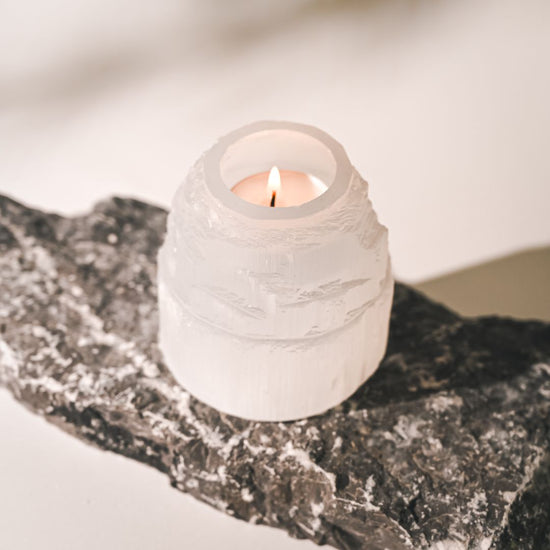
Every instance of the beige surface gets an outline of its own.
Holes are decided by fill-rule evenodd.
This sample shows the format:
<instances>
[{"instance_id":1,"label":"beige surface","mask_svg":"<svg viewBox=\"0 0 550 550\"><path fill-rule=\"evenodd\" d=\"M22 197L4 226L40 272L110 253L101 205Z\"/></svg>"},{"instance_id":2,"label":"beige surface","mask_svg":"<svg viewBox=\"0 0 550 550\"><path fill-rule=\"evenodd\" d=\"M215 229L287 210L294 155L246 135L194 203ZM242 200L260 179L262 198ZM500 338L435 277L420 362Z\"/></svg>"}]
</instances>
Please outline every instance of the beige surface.
<instances>
[{"instance_id":1,"label":"beige surface","mask_svg":"<svg viewBox=\"0 0 550 550\"><path fill-rule=\"evenodd\" d=\"M493 314L506 315L524 319L540 319L550 321L550 246L521 252L462 270L418 284L416 288L422 291L432 298L447 305L463 315L484 315Z\"/></svg>"}]
</instances>

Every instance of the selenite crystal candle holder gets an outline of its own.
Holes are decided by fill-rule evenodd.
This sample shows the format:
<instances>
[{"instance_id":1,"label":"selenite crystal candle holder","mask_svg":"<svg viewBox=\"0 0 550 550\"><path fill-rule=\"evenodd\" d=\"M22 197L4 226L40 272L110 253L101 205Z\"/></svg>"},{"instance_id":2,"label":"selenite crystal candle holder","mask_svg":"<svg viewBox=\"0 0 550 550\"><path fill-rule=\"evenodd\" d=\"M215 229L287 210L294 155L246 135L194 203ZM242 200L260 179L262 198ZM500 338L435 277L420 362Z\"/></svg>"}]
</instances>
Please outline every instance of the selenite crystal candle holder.
<instances>
[{"instance_id":1,"label":"selenite crystal candle holder","mask_svg":"<svg viewBox=\"0 0 550 550\"><path fill-rule=\"evenodd\" d=\"M379 223L368 196L368 185L351 165L343 148L327 134L313 127L285 122L257 122L227 135L199 159L176 194L168 220L167 238L159 253L158 270L160 327L159 342L167 364L181 384L198 399L226 413L254 420L279 421L296 419L324 412L350 396L377 368L386 348L393 288L386 228ZM231 192L231 187L248 176L269 170L273 165L313 175L329 187L323 194L299 206L272 208L250 203Z\"/></svg>"}]
</instances>

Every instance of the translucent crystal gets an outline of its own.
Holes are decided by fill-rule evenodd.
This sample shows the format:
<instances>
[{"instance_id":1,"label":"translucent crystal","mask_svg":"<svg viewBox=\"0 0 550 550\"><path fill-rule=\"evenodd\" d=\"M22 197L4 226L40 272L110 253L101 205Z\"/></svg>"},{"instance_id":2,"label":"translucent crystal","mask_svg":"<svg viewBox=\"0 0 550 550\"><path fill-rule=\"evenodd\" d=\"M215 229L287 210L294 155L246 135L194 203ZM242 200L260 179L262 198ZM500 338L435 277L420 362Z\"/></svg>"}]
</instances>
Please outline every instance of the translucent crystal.
<instances>
[{"instance_id":1,"label":"translucent crystal","mask_svg":"<svg viewBox=\"0 0 550 550\"><path fill-rule=\"evenodd\" d=\"M350 163L342 147L316 128L288 123L257 123L226 136L197 162L175 196L169 219L167 236L159 255L160 344L168 364L182 384L199 399L225 412L258 420L289 420L323 412L352 394L376 369L385 351L393 289L386 228L380 225L368 197L368 187ZM300 207L272 208L250 204L229 191L242 178L274 166L311 173L330 186L324 194Z\"/></svg>"}]
</instances>

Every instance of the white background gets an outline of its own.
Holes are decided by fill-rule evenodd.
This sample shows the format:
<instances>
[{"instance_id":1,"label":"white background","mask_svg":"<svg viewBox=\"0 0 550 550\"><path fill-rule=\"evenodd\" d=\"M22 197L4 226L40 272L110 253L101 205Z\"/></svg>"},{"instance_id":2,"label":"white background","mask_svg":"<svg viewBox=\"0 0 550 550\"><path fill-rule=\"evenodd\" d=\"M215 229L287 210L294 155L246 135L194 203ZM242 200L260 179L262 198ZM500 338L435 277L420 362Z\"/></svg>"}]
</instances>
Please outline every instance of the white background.
<instances>
[{"instance_id":1,"label":"white background","mask_svg":"<svg viewBox=\"0 0 550 550\"><path fill-rule=\"evenodd\" d=\"M162 0L151 4L134 0L50 1L4 0L0 22L0 191L34 205L66 213L84 212L95 201L112 194L137 196L166 206L193 161L222 134L256 119L285 119L317 125L338 139L369 183L375 208L390 231L391 250L397 277L413 282L532 245L550 244L550 5L546 0L510 1L299 0L278 2L235 0ZM108 549L313 548L312 543L291 541L281 532L248 525L226 517L169 488L163 476L129 460L89 448L22 410L5 392L0 392L0 549Z\"/></svg>"},{"instance_id":2,"label":"white background","mask_svg":"<svg viewBox=\"0 0 550 550\"><path fill-rule=\"evenodd\" d=\"M256 119L285 119L314 124L329 132L345 146L351 159L369 181L375 208L389 229L396 276L408 281L416 281L522 248L550 242L550 105L550 4L545 0L510 1L298 0L278 2L242 0L162 0L152 3L129 0L62 1L14 0L4 4L0 29L0 190L33 204L64 212L84 211L95 201L114 193L142 197L166 206L194 160L222 134Z\"/></svg>"}]
</instances>

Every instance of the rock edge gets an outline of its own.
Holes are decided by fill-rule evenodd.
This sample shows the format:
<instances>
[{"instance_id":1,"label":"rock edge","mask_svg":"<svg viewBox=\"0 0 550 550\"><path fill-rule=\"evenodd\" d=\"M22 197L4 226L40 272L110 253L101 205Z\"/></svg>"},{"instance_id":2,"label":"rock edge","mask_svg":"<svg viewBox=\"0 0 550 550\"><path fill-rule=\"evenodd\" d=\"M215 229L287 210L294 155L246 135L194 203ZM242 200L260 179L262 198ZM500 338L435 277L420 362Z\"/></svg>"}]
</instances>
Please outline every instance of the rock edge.
<instances>
[{"instance_id":1,"label":"rock edge","mask_svg":"<svg viewBox=\"0 0 550 550\"><path fill-rule=\"evenodd\" d=\"M284 529L292 536L343 549L468 548L550 548L550 324L492 317L464 319L404 285L396 285L388 351L379 371L346 402L325 414L302 421L282 423L255 423L223 415L196 400L176 383L157 350L156 255L164 235L166 214L162 209L134 200L115 198L99 203L90 213L74 218L42 213L0 195L0 382L26 407L86 442L146 463L167 474L173 486L237 518Z\"/></svg>"}]
</instances>

